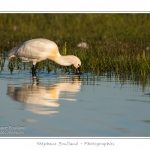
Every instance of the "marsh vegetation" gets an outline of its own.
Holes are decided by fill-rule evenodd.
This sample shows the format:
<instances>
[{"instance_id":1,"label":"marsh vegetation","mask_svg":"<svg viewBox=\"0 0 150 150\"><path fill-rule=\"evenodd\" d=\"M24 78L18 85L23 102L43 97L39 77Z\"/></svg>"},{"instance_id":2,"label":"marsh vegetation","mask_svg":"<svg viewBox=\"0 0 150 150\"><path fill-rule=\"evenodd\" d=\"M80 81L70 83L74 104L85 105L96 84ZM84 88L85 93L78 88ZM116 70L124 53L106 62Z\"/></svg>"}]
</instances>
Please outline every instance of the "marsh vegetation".
<instances>
[{"instance_id":1,"label":"marsh vegetation","mask_svg":"<svg viewBox=\"0 0 150 150\"><path fill-rule=\"evenodd\" d=\"M27 40L35 38L46 38L54 41L58 44L61 55L71 54L76 55L81 59L82 63L82 72L92 72L98 74L103 73L126 74L133 74L145 76L150 73L150 14L88 14L90 13L82 14L24 14L19 14L0 14L0 32L1 30L0 39L0 68L2 72L3 68L3 65L5 61L6 52L15 46ZM45 69L49 72L53 70L57 71L57 68L61 68L63 72L64 71L72 71L73 67L68 68L60 66L50 61L47 60L40 63L38 69L41 70ZM18 59L13 59L8 63L8 68L12 74L14 69L22 70L23 69L31 69L31 63L23 63ZM82 42L86 43L88 47L81 46L77 46Z\"/></svg>"}]
</instances>

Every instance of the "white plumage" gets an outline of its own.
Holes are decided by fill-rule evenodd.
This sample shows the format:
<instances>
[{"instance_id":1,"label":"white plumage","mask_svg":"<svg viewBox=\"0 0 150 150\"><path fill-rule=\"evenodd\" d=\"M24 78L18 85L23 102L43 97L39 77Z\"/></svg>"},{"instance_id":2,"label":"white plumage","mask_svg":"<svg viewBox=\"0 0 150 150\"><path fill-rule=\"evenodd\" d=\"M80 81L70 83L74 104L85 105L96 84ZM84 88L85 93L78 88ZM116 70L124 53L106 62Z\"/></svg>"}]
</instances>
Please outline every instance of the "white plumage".
<instances>
[{"instance_id":1,"label":"white plumage","mask_svg":"<svg viewBox=\"0 0 150 150\"><path fill-rule=\"evenodd\" d=\"M13 57L17 57L22 59L24 62L28 62L32 61L33 62L32 75L32 76L36 76L36 73L37 63L43 60L48 59L52 60L61 65L65 66L69 66L74 65L74 66L77 70L78 73L80 73L80 69L79 69L81 65L81 62L79 58L73 55L68 55L64 56L60 55L58 48L58 47L55 42L51 41L47 39L44 39L40 38L38 39L34 39L24 42L17 46L11 49L8 53L8 55L9 59Z\"/></svg>"}]
</instances>

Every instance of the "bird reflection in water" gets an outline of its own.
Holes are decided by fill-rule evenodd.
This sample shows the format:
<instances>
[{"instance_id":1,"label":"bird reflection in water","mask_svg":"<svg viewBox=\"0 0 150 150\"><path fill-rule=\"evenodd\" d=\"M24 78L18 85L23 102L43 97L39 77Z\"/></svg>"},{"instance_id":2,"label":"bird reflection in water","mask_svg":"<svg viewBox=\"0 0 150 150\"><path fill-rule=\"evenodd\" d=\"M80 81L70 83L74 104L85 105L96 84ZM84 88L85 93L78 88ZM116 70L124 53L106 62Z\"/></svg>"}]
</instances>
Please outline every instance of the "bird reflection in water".
<instances>
[{"instance_id":1,"label":"bird reflection in water","mask_svg":"<svg viewBox=\"0 0 150 150\"><path fill-rule=\"evenodd\" d=\"M25 103L25 110L29 111L33 113L46 115L51 114L59 113L58 109L56 109L60 106L59 101L61 99L71 101L76 101L75 97L74 99L75 93L76 93L80 91L81 84L78 76L77 76L71 81L64 82L64 81L48 86L40 85L40 81L39 83L38 79L34 79L32 84L23 84L22 87L16 87L12 85L9 85L7 91L7 93L13 100ZM63 93L64 92L68 94L65 94L65 97L61 97L61 93Z\"/></svg>"}]
</instances>

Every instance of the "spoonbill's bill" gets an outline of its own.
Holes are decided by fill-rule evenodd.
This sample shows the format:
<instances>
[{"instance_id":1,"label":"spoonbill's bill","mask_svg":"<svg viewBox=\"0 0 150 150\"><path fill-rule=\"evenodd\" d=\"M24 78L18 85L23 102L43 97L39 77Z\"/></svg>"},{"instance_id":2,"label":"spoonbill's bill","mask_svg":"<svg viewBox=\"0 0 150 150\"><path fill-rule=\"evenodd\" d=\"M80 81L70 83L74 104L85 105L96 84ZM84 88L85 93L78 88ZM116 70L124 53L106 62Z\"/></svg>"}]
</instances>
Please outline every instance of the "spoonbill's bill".
<instances>
[{"instance_id":1,"label":"spoonbill's bill","mask_svg":"<svg viewBox=\"0 0 150 150\"><path fill-rule=\"evenodd\" d=\"M36 75L37 63L43 60L48 59L49 59L59 64L60 65L65 66L69 66L73 65L76 69L76 73L80 74L80 70L81 62L79 58L73 55L68 55L64 56L60 55L58 47L55 42L51 41L47 39L37 38L39 39L34 39L26 41L15 47L11 49L8 53L8 58L16 57L21 59L25 62L33 62L32 72L32 76L35 77L36 77Z\"/></svg>"}]
</instances>

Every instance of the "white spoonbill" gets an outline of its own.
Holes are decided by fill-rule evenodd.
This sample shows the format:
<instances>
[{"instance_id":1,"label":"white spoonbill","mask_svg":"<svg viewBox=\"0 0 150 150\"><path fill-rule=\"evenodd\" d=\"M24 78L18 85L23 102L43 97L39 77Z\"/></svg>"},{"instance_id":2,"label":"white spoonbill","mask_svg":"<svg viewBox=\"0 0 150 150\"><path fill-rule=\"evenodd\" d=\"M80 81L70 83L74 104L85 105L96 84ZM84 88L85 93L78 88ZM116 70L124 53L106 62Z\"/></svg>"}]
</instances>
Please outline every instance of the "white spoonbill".
<instances>
[{"instance_id":1,"label":"white spoonbill","mask_svg":"<svg viewBox=\"0 0 150 150\"><path fill-rule=\"evenodd\" d=\"M55 42L48 40L49 39L37 38L39 39L34 39L26 41L11 49L8 53L8 55L9 59L13 57L16 57L21 59L25 62L33 62L32 72L32 76L35 77L36 77L36 75L37 63L41 61L46 59L50 59L50 60L54 61L60 65L65 66L69 66L74 65L74 66L76 69L76 73L80 74L80 70L81 62L79 58L73 55L68 55L64 56L60 55L58 48L58 47Z\"/></svg>"}]
</instances>

